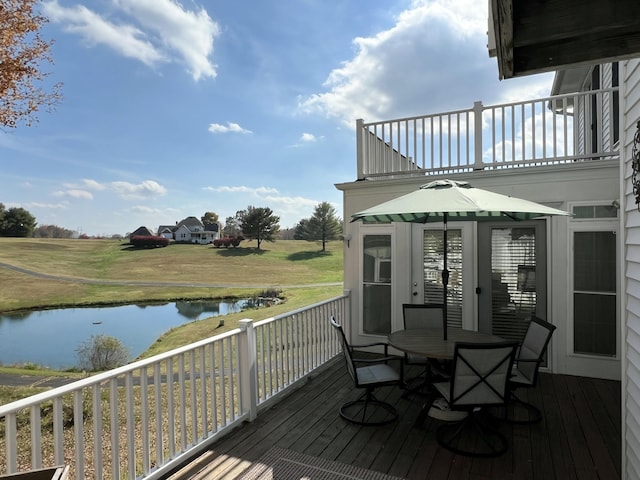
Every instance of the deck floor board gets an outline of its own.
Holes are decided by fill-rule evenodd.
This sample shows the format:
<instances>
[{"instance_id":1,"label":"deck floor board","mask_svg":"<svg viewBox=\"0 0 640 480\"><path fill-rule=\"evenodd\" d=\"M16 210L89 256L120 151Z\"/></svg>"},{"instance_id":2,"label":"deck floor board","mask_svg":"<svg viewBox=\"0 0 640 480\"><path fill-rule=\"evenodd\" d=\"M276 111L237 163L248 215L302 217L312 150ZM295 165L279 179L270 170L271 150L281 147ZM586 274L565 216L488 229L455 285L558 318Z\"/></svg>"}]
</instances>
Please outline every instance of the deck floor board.
<instances>
[{"instance_id":1,"label":"deck floor board","mask_svg":"<svg viewBox=\"0 0 640 480\"><path fill-rule=\"evenodd\" d=\"M531 425L498 424L509 441L509 449L503 456L492 459L470 458L453 454L437 445L435 431L440 421L429 418L419 427L413 425L425 399L417 394L404 398L398 388L386 387L378 396L393 404L400 414L399 419L391 424L375 427L363 427L346 422L337 413L341 404L358 396L360 392L352 386L342 360L334 360L317 372L302 386L267 410L261 412L254 422L244 424L211 445L208 449L168 476L165 480L196 480L233 479L274 446L391 475L414 480L431 479L468 480L501 479L603 479L620 478L621 466L620 413L620 382L579 377L541 373L536 389L522 390L520 396L542 409L543 417L542 423Z\"/></svg>"}]
</instances>

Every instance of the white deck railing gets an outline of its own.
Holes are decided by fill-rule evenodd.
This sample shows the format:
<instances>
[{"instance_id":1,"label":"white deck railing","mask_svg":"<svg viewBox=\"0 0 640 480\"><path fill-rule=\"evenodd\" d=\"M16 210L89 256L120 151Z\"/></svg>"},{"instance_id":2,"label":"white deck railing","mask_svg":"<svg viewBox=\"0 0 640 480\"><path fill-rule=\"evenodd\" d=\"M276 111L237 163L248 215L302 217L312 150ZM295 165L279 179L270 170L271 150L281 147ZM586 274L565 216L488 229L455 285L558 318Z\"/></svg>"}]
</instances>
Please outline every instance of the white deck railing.
<instances>
[{"instance_id":1,"label":"white deck railing","mask_svg":"<svg viewBox=\"0 0 640 480\"><path fill-rule=\"evenodd\" d=\"M357 167L358 179L411 174L443 174L550 164L557 164L618 156L618 147L614 123L618 88L549 97L522 102L491 106L476 102L473 108L443 113L369 123L357 119Z\"/></svg>"},{"instance_id":2,"label":"white deck railing","mask_svg":"<svg viewBox=\"0 0 640 480\"><path fill-rule=\"evenodd\" d=\"M48 391L0 407L0 475L60 465L70 466L70 478L108 480L147 478L159 478L178 465L205 448L241 422L253 420L261 409L267 407L302 378L339 353L339 345L328 321L331 315L348 318L348 294L262 321L242 320L238 329Z\"/></svg>"}]
</instances>

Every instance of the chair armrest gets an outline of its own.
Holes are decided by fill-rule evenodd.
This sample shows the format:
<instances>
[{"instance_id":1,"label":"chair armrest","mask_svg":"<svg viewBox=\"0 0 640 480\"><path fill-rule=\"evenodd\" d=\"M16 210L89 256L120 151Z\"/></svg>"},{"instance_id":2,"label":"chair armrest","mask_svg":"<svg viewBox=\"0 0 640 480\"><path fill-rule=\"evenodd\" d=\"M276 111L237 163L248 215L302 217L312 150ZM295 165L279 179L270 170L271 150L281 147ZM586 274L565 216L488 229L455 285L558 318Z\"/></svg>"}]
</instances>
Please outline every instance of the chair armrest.
<instances>
[{"instance_id":1,"label":"chair armrest","mask_svg":"<svg viewBox=\"0 0 640 480\"><path fill-rule=\"evenodd\" d=\"M375 343L352 345L350 347L353 353L354 350L368 347L379 346L383 346L384 348L384 355L387 356L388 354L388 350L389 344L384 342L375 342Z\"/></svg>"},{"instance_id":2,"label":"chair armrest","mask_svg":"<svg viewBox=\"0 0 640 480\"><path fill-rule=\"evenodd\" d=\"M378 357L369 359L357 358L353 358L353 362L356 363L381 363L389 361L403 360L403 357L395 356L386 356L382 357Z\"/></svg>"}]
</instances>

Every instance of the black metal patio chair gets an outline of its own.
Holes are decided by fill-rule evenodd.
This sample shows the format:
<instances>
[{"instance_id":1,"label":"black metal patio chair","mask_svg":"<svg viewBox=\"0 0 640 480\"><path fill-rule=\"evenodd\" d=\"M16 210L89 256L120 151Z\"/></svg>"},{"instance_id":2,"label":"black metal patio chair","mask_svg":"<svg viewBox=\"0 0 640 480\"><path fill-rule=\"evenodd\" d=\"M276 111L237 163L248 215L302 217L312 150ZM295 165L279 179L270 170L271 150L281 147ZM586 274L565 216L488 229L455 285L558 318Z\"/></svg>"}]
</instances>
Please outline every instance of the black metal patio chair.
<instances>
[{"instance_id":1,"label":"black metal patio chair","mask_svg":"<svg viewBox=\"0 0 640 480\"><path fill-rule=\"evenodd\" d=\"M455 346L451 377L448 382L441 382L432 384L445 400L451 410L465 411L467 415L461 420L456 422L448 422L439 426L436 431L436 439L440 445L457 454L476 457L496 457L506 452L508 445L506 437L499 431L495 417L484 415L483 408L488 407L505 406L509 398L508 381L515 357L517 342L480 343L465 343L459 342Z\"/></svg>"},{"instance_id":2,"label":"black metal patio chair","mask_svg":"<svg viewBox=\"0 0 640 480\"><path fill-rule=\"evenodd\" d=\"M398 413L394 406L375 397L374 392L378 388L386 386L401 386L403 374L403 357L388 356L388 344L379 342L363 345L349 345L342 327L332 315L330 321L340 340L348 372L357 388L365 390L361 396L355 400L347 402L340 407L340 416L350 422L362 425L382 425L392 422L398 418ZM375 358L354 357L357 349L375 346L384 346L384 356ZM400 373L389 365L389 361L399 361Z\"/></svg>"}]
</instances>

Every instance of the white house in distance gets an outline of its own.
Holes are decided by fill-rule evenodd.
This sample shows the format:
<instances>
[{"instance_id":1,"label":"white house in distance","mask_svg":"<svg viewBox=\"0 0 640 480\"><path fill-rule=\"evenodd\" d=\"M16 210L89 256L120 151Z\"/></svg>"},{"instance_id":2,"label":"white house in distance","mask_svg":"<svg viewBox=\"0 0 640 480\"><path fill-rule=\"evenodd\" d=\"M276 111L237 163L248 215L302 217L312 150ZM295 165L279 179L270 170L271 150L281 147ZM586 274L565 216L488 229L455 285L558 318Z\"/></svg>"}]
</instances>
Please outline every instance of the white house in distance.
<instances>
[{"instance_id":1,"label":"white house in distance","mask_svg":"<svg viewBox=\"0 0 640 480\"><path fill-rule=\"evenodd\" d=\"M460 110L376 122L356 121L357 180L335 185L343 194L344 217L347 221L355 213L414 190L430 181L445 178L468 181L472 186L522 198L571 212L572 217L552 217L526 222L498 223L448 222L448 256L451 273L447 293L450 324L519 339L532 313L556 325L545 366L549 372L620 380L622 388L622 478L640 479L640 210L640 174L632 159L640 150L640 2L628 0L615 2L560 0L556 2L492 0L490 10L489 50L498 60L498 73L503 79L545 71L557 72L549 97L501 105L460 105ZM348 333L353 344L386 339L388 333L402 328L402 303L441 302L442 225L405 223L367 224L358 221L345 224L344 284L353 293Z\"/></svg>"},{"instance_id":2,"label":"white house in distance","mask_svg":"<svg viewBox=\"0 0 640 480\"><path fill-rule=\"evenodd\" d=\"M190 216L172 226L166 225L162 225L158 227L158 235L171 239L177 242L203 244L210 244L216 239L220 237L219 224L210 224L204 225L196 216Z\"/></svg>"},{"instance_id":3,"label":"white house in distance","mask_svg":"<svg viewBox=\"0 0 640 480\"><path fill-rule=\"evenodd\" d=\"M141 235L157 235L178 242L200 244L211 244L215 239L220 238L219 224L209 224L205 225L196 217L190 216L173 225L161 225L158 227L157 234L152 233L147 227L142 226L135 230L130 236Z\"/></svg>"}]
</instances>

